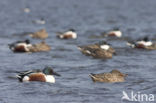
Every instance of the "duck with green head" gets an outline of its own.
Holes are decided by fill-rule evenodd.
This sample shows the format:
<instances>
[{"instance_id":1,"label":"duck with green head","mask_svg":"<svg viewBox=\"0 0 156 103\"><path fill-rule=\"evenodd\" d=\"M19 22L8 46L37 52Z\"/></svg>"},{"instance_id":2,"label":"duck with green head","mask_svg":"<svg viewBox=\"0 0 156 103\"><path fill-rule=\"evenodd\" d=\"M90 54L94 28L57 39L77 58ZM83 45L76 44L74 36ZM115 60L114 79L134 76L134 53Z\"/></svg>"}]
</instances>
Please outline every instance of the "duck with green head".
<instances>
[{"instance_id":1,"label":"duck with green head","mask_svg":"<svg viewBox=\"0 0 156 103\"><path fill-rule=\"evenodd\" d=\"M17 77L21 83L22 82L35 81L45 82L54 83L55 83L55 77L53 75L59 76L61 75L53 71L54 70L50 67L46 67L42 70L38 70L40 69L34 70L33 70L21 72L17 75Z\"/></svg>"}]
</instances>

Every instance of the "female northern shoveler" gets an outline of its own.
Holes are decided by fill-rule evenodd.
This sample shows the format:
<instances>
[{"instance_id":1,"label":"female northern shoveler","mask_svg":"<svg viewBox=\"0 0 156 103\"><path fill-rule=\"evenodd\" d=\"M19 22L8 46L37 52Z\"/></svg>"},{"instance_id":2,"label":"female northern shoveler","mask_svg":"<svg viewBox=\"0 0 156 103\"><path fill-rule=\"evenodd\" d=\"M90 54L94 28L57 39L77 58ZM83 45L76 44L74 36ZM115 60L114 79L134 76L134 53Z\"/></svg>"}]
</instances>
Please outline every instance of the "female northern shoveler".
<instances>
[{"instance_id":1,"label":"female northern shoveler","mask_svg":"<svg viewBox=\"0 0 156 103\"><path fill-rule=\"evenodd\" d=\"M47 42L42 41L42 42L37 44L33 44L32 47L29 48L29 51L32 52L37 52L44 51L42 52L46 51L50 51L51 49L51 47L47 44L45 43Z\"/></svg>"},{"instance_id":2,"label":"female northern shoveler","mask_svg":"<svg viewBox=\"0 0 156 103\"><path fill-rule=\"evenodd\" d=\"M31 34L29 34L32 38L45 39L48 37L48 34L45 29L42 29L38 31Z\"/></svg>"},{"instance_id":3,"label":"female northern shoveler","mask_svg":"<svg viewBox=\"0 0 156 103\"><path fill-rule=\"evenodd\" d=\"M28 40L24 40L26 41L20 41L10 44L9 43L9 48L14 52L35 52L50 51L51 49L51 47L43 41L41 43L35 44L30 44L30 41Z\"/></svg>"},{"instance_id":4,"label":"female northern shoveler","mask_svg":"<svg viewBox=\"0 0 156 103\"><path fill-rule=\"evenodd\" d=\"M150 50L156 50L156 43L154 43L147 38L149 37L144 37L143 39L135 41L136 42L132 41L134 42L127 42L127 45L133 48L138 48Z\"/></svg>"},{"instance_id":5,"label":"female northern shoveler","mask_svg":"<svg viewBox=\"0 0 156 103\"><path fill-rule=\"evenodd\" d=\"M124 82L125 80L125 76L126 78L127 74L124 74L117 70L113 70L109 73L92 74L91 72L90 76L94 82L111 82L109 83L118 82Z\"/></svg>"},{"instance_id":6,"label":"female northern shoveler","mask_svg":"<svg viewBox=\"0 0 156 103\"><path fill-rule=\"evenodd\" d=\"M30 42L28 39L24 41L18 41L14 43L10 44L9 43L9 48L14 52L29 52L29 48L32 47L32 43L31 45Z\"/></svg>"},{"instance_id":7,"label":"female northern shoveler","mask_svg":"<svg viewBox=\"0 0 156 103\"><path fill-rule=\"evenodd\" d=\"M106 32L102 33L102 35L107 37L108 36L119 37L119 39L122 35L122 32L118 29L120 28L114 28L113 30Z\"/></svg>"},{"instance_id":8,"label":"female northern shoveler","mask_svg":"<svg viewBox=\"0 0 156 103\"><path fill-rule=\"evenodd\" d=\"M70 29L64 33L58 32L57 33L57 37L61 39L76 39L77 38L77 34L74 29Z\"/></svg>"},{"instance_id":9,"label":"female northern shoveler","mask_svg":"<svg viewBox=\"0 0 156 103\"><path fill-rule=\"evenodd\" d=\"M55 79L53 75L59 76L61 75L53 71L54 70L50 67L46 67L42 70L33 70L22 72L17 75L17 79L18 78L20 82L35 81L45 82L54 83L55 83Z\"/></svg>"},{"instance_id":10,"label":"female northern shoveler","mask_svg":"<svg viewBox=\"0 0 156 103\"><path fill-rule=\"evenodd\" d=\"M115 54L115 50L108 44L104 41L102 41L100 42L95 44L84 46L78 46L78 49L84 54L88 56L93 56L95 58L104 58L102 59L107 58L112 58L113 54Z\"/></svg>"}]
</instances>

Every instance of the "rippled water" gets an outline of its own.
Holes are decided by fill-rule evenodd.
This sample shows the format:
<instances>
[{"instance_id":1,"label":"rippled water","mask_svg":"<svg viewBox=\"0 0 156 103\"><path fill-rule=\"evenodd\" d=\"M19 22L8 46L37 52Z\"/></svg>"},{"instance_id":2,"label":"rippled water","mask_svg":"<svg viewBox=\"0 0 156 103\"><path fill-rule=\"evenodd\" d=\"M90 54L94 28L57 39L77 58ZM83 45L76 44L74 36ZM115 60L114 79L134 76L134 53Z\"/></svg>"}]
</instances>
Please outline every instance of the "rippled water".
<instances>
[{"instance_id":1,"label":"rippled water","mask_svg":"<svg viewBox=\"0 0 156 103\"><path fill-rule=\"evenodd\" d=\"M84 56L76 47L78 45L92 44L104 39L93 38L89 38L90 35L97 35L101 32L118 26L123 32L124 37L127 37L135 39L147 35L151 38L156 38L156 16L155 9L156 0L0 0L0 48L1 46L0 53L0 95L0 103L77 103L128 103L128 101L121 101L122 93L123 90L128 92L132 91L150 94L156 94L156 79L155 75L156 71L156 51L151 51L131 49L125 45L126 41L122 40L107 40L117 51L118 55L113 57L112 59L106 60L94 59L91 57ZM52 49L50 52L46 52L27 54L12 53L6 44L19 40L23 40L27 38L20 35L23 32L30 32L40 30L38 29L45 28L49 34L49 38L45 41L51 45ZM56 77L56 83L53 84L37 82L25 83L19 83L18 80L12 77L16 75L15 71L20 71L34 69L41 69L47 65L52 66L54 70L61 74L61 77ZM110 72L113 69L119 69L121 72L129 74L124 83L93 83L88 75L92 73ZM66 30L70 28L75 28L78 33L78 40L60 40L55 37L56 36L55 32ZM40 19L44 17L47 23L44 25L33 24L32 20ZM31 11L30 13L23 13L23 7L30 7ZM39 40L33 40L30 38L33 43L40 42ZM12 34L20 34L16 36ZM146 103L145 101L140 103Z\"/></svg>"}]
</instances>

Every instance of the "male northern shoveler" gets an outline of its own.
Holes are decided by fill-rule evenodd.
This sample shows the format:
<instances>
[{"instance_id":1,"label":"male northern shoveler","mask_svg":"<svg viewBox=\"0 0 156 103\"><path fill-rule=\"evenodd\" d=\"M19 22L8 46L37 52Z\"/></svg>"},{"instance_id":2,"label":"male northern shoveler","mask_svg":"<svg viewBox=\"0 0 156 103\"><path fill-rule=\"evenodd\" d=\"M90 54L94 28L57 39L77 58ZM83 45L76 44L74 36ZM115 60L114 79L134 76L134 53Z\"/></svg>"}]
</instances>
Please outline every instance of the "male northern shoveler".
<instances>
[{"instance_id":1,"label":"male northern shoveler","mask_svg":"<svg viewBox=\"0 0 156 103\"><path fill-rule=\"evenodd\" d=\"M18 41L14 43L10 44L9 43L9 48L14 52L29 52L29 48L32 47L32 43L31 45L30 42L28 39L24 41Z\"/></svg>"},{"instance_id":2,"label":"male northern shoveler","mask_svg":"<svg viewBox=\"0 0 156 103\"><path fill-rule=\"evenodd\" d=\"M89 75L94 82L111 82L109 83L118 82L124 82L125 80L125 76L126 78L127 74L124 74L117 70L113 70L109 73L104 73L96 74L92 74L92 73Z\"/></svg>"},{"instance_id":3,"label":"male northern shoveler","mask_svg":"<svg viewBox=\"0 0 156 103\"><path fill-rule=\"evenodd\" d=\"M44 51L42 52L49 51L51 50L51 47L47 44L45 43L47 42L42 41L42 42L37 44L33 44L32 47L29 48L30 52L39 52Z\"/></svg>"},{"instance_id":4,"label":"male northern shoveler","mask_svg":"<svg viewBox=\"0 0 156 103\"><path fill-rule=\"evenodd\" d=\"M154 43L147 38L149 37L144 37L144 38L136 41L128 42L127 41L127 45L133 48L138 48L150 50L156 50L156 43Z\"/></svg>"},{"instance_id":5,"label":"male northern shoveler","mask_svg":"<svg viewBox=\"0 0 156 103\"><path fill-rule=\"evenodd\" d=\"M35 70L25 71L18 74L17 77L18 78L20 82L35 81L45 82L54 83L55 83L55 79L53 75L59 76L61 75L53 71L54 70L50 67L46 67L42 70Z\"/></svg>"},{"instance_id":6,"label":"male northern shoveler","mask_svg":"<svg viewBox=\"0 0 156 103\"><path fill-rule=\"evenodd\" d=\"M42 18L40 19L31 21L34 23L37 24L45 24L46 22L44 18Z\"/></svg>"},{"instance_id":7,"label":"male northern shoveler","mask_svg":"<svg viewBox=\"0 0 156 103\"><path fill-rule=\"evenodd\" d=\"M42 29L38 31L31 34L29 34L32 38L45 39L48 37L48 34L45 29Z\"/></svg>"},{"instance_id":8,"label":"male northern shoveler","mask_svg":"<svg viewBox=\"0 0 156 103\"><path fill-rule=\"evenodd\" d=\"M24 40L26 41L18 41L14 43L10 44L9 43L9 48L14 52L41 52L44 51L42 52L46 51L50 51L51 49L51 47L43 41L41 43L35 44L30 44L30 41L28 40Z\"/></svg>"},{"instance_id":9,"label":"male northern shoveler","mask_svg":"<svg viewBox=\"0 0 156 103\"><path fill-rule=\"evenodd\" d=\"M74 29L69 29L69 30L63 33L59 32L57 32L57 37L61 39L76 39L77 38L77 34Z\"/></svg>"},{"instance_id":10,"label":"male northern shoveler","mask_svg":"<svg viewBox=\"0 0 156 103\"><path fill-rule=\"evenodd\" d=\"M114 28L113 30L106 32L102 33L102 35L108 37L106 36L119 37L119 39L122 35L122 33L119 28Z\"/></svg>"},{"instance_id":11,"label":"male northern shoveler","mask_svg":"<svg viewBox=\"0 0 156 103\"><path fill-rule=\"evenodd\" d=\"M116 54L114 49L106 42L105 41L101 41L101 42L95 44L84 46L78 46L78 49L84 54L88 56L91 56L95 58L104 58L102 59L107 58L112 58L113 54Z\"/></svg>"}]
</instances>

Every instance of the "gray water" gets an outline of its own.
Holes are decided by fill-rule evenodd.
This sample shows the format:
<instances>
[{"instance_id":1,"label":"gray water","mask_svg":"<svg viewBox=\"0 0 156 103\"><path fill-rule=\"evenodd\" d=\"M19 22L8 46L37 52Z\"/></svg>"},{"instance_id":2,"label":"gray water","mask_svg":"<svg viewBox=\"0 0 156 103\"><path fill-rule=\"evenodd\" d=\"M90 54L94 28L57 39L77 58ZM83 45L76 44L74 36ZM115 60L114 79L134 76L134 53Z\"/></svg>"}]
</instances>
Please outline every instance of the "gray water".
<instances>
[{"instance_id":1,"label":"gray water","mask_svg":"<svg viewBox=\"0 0 156 103\"><path fill-rule=\"evenodd\" d=\"M122 91L126 91L129 95L131 91L156 95L156 79L155 75L156 71L156 51L152 51L133 49L126 46L126 40L107 40L117 50L117 56L115 56L111 59L107 60L95 59L85 56L75 46L80 45L92 44L104 39L93 38L89 38L92 34L97 35L101 32L118 26L123 32L123 36L134 39L148 35L151 39L156 37L156 0L0 0L0 58L0 103L130 103L127 101L121 101ZM14 53L10 51L7 45L8 44L18 40L22 40L29 38L34 43L41 42L38 40L33 40L26 36L21 36L19 33L36 31L45 27L50 37L45 41L53 48L50 52L44 52L28 54L24 54ZM55 71L62 75L61 77L56 77L56 83L54 84L38 82L24 83L20 83L17 79L13 78L16 74L16 71L21 71L35 69L42 69L47 65L53 67ZM129 74L124 83L93 83L89 76L90 73L96 73L109 72L113 69L117 69L124 73ZM55 32L68 30L70 28L75 28L78 34L78 40L60 40L56 38ZM32 21L41 18L45 18L47 24L41 25L32 23ZM23 12L23 8L28 7L32 10L30 13ZM142 103L147 103L144 100Z\"/></svg>"}]
</instances>

